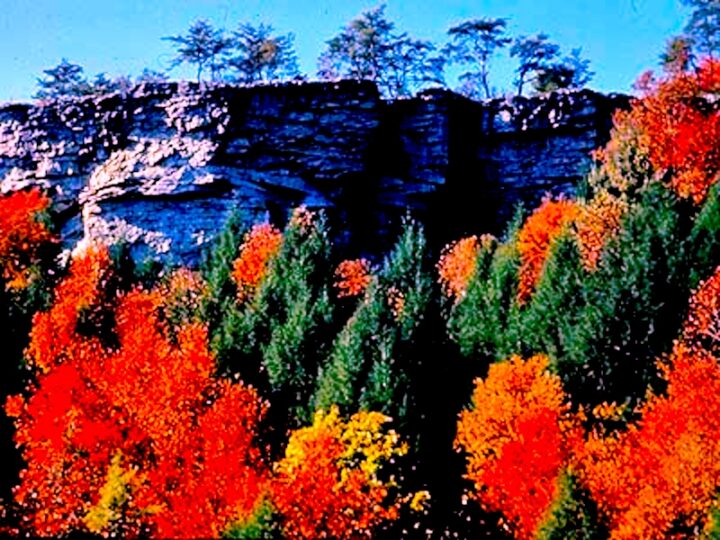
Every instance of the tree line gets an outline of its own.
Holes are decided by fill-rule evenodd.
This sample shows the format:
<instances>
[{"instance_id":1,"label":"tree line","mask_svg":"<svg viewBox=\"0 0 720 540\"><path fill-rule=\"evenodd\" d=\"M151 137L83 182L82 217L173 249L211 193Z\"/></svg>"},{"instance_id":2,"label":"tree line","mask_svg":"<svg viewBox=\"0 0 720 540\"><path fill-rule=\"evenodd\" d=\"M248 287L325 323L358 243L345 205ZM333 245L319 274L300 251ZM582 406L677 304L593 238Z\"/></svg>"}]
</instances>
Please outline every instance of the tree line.
<instances>
[{"instance_id":1,"label":"tree line","mask_svg":"<svg viewBox=\"0 0 720 540\"><path fill-rule=\"evenodd\" d=\"M375 81L384 96L391 99L409 96L427 87L446 87L446 70L451 67L459 71L459 84L454 90L473 99L493 98L500 93L491 82L491 63L500 51L506 49L518 62L513 92L522 95L527 92L539 93L565 88L582 88L593 78L588 61L582 57L580 49L573 49L568 55L544 33L515 36L509 35L507 18L479 18L466 20L447 29L447 43L440 45L416 38L398 28L385 12L385 4L365 11L350 21L334 36L326 42L326 47L318 59L317 80L351 79ZM293 34L280 34L269 24L240 23L233 32L216 27L205 18L193 22L185 33L161 38L172 44L175 51L167 70L188 66L194 69L196 81L251 83L308 79L299 70ZM138 82L167 81L168 73L146 70L134 80L128 77L109 78L102 72L89 81L82 67L63 59L58 65L43 72L44 76L38 79L38 89L34 97L40 99L124 90Z\"/></svg>"},{"instance_id":2,"label":"tree line","mask_svg":"<svg viewBox=\"0 0 720 540\"><path fill-rule=\"evenodd\" d=\"M349 79L374 81L384 96L391 99L409 96L427 87L447 87L446 71L451 68L459 71L457 92L473 99L494 98L500 93L491 82L491 63L505 49L517 61L512 93L520 95L587 86L594 74L578 47L566 54L546 33L512 36L508 30L509 18L476 18L463 21L450 27L447 32L447 42L442 45L416 38L398 28L386 14L384 4L365 11L347 23L326 45L318 60L317 80ZM299 69L293 33L280 34L269 24L240 23L234 31L217 28L207 19L193 21L185 33L161 38L173 44L174 54L167 71L186 65L194 69L196 81L251 83L308 79ZM681 71L695 66L695 59L698 54L714 56L720 47L720 0L680 0L690 10L683 33L670 39L660 58L660 64L669 71ZM126 90L136 83L168 80L168 73L146 69L134 80L126 76L110 78L102 72L89 81L81 66L64 59L56 66L44 71L44 76L38 79L37 100Z\"/></svg>"}]
</instances>

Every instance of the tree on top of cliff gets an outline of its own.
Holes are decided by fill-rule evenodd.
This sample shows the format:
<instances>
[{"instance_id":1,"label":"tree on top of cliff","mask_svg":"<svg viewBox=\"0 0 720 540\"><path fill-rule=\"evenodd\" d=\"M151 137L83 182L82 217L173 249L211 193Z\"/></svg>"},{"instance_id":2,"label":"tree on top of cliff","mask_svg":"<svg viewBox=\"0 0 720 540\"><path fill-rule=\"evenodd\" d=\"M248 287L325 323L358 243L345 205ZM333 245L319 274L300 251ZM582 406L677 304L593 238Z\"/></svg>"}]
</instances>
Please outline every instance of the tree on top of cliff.
<instances>
[{"instance_id":1,"label":"tree on top of cliff","mask_svg":"<svg viewBox=\"0 0 720 540\"><path fill-rule=\"evenodd\" d=\"M111 77L105 72L97 73L90 81L86 78L83 67L77 64L72 63L63 58L57 66L44 71L45 77L37 79L38 90L33 97L40 100L47 100L65 97L71 97L118 92L126 93L130 91L135 83L164 81L162 74L145 69L142 74L134 81L128 76L124 75Z\"/></svg>"},{"instance_id":2,"label":"tree on top of cliff","mask_svg":"<svg viewBox=\"0 0 720 540\"><path fill-rule=\"evenodd\" d=\"M690 37L698 51L713 56L720 50L720 0L682 0L682 3L690 8L690 16L685 28L686 34Z\"/></svg>"},{"instance_id":3,"label":"tree on top of cliff","mask_svg":"<svg viewBox=\"0 0 720 540\"><path fill-rule=\"evenodd\" d=\"M168 76L163 72L158 71L148 68L144 68L140 75L136 79L136 83L160 83L168 81Z\"/></svg>"},{"instance_id":4,"label":"tree on top of cliff","mask_svg":"<svg viewBox=\"0 0 720 540\"><path fill-rule=\"evenodd\" d=\"M360 80L370 80L376 82L385 96L392 98L406 96L428 84L442 84L442 61L438 58L431 56L435 49L431 42L412 38L406 33L396 33L394 23L386 18L384 4L362 13L350 22L338 35L327 41L327 47L320 57L318 74L321 79L332 79L344 77Z\"/></svg>"},{"instance_id":5,"label":"tree on top of cliff","mask_svg":"<svg viewBox=\"0 0 720 540\"><path fill-rule=\"evenodd\" d=\"M226 57L232 42L226 37L221 29L215 29L207 19L200 19L193 22L185 35L170 36L162 39L172 42L176 48L176 54L171 63L171 68L187 63L196 67L197 81L201 81L205 69L209 67L212 80L217 80L226 66Z\"/></svg>"},{"instance_id":6,"label":"tree on top of cliff","mask_svg":"<svg viewBox=\"0 0 720 540\"><path fill-rule=\"evenodd\" d=\"M127 76L122 76L111 78L108 77L106 73L102 72L96 75L92 82L92 91L99 94L115 92L129 92L134 83L131 78Z\"/></svg>"},{"instance_id":7,"label":"tree on top of cliff","mask_svg":"<svg viewBox=\"0 0 720 540\"><path fill-rule=\"evenodd\" d=\"M681 73L687 71L690 67L695 65L695 56L693 52L693 41L690 37L681 35L673 37L667 42L666 47L660 57L660 64L665 72L670 73Z\"/></svg>"},{"instance_id":8,"label":"tree on top of cliff","mask_svg":"<svg viewBox=\"0 0 720 540\"><path fill-rule=\"evenodd\" d=\"M444 62L439 56L430 56L436 47L427 41L414 39L403 33L393 41L385 65L387 94L391 97L409 96L416 90L428 85L444 86Z\"/></svg>"},{"instance_id":9,"label":"tree on top of cliff","mask_svg":"<svg viewBox=\"0 0 720 540\"><path fill-rule=\"evenodd\" d=\"M534 88L536 92L542 93L555 91L561 89L577 89L585 87L593 77L595 73L590 70L590 61L582 57L580 47L572 50L571 54L560 61L551 64L540 69L534 82Z\"/></svg>"},{"instance_id":10,"label":"tree on top of cliff","mask_svg":"<svg viewBox=\"0 0 720 540\"><path fill-rule=\"evenodd\" d=\"M483 18L464 21L450 28L447 32L451 40L444 48L444 55L450 64L456 64L470 68L459 77L463 85L457 90L469 97L477 99L482 97L491 98L492 94L489 82L489 68L490 60L498 50L507 46L512 40L506 35L507 19L503 18Z\"/></svg>"},{"instance_id":11,"label":"tree on top of cliff","mask_svg":"<svg viewBox=\"0 0 720 540\"><path fill-rule=\"evenodd\" d=\"M370 10L366 11L354 19L337 35L328 41L326 50L319 59L320 68L319 73L321 77L327 77L343 75L358 79L378 80L381 76L382 66L388 43L395 24L385 18L385 5Z\"/></svg>"},{"instance_id":12,"label":"tree on top of cliff","mask_svg":"<svg viewBox=\"0 0 720 540\"><path fill-rule=\"evenodd\" d=\"M297 57L294 48L294 34L274 35L274 30L271 25L261 24L257 26L243 22L233 34L232 45L236 55L229 61L229 65L238 71L236 76L239 82L249 83L263 81L268 81L292 77L298 75Z\"/></svg>"},{"instance_id":13,"label":"tree on top of cliff","mask_svg":"<svg viewBox=\"0 0 720 540\"><path fill-rule=\"evenodd\" d=\"M84 74L84 69L80 65L69 62L67 59L63 58L59 64L52 68L43 71L45 77L37 79L38 91L32 96L36 99L53 99L65 96L76 96L85 95L91 93L92 89Z\"/></svg>"},{"instance_id":14,"label":"tree on top of cliff","mask_svg":"<svg viewBox=\"0 0 720 540\"><path fill-rule=\"evenodd\" d=\"M517 89L517 94L522 95L524 87L526 83L532 83L538 78L538 72L547 67L549 63L555 60L559 53L560 49L558 45L549 41L549 37L543 33L530 36L521 36L515 39L510 50L510 56L518 58L519 64L516 70L516 77L515 82Z\"/></svg>"}]
</instances>

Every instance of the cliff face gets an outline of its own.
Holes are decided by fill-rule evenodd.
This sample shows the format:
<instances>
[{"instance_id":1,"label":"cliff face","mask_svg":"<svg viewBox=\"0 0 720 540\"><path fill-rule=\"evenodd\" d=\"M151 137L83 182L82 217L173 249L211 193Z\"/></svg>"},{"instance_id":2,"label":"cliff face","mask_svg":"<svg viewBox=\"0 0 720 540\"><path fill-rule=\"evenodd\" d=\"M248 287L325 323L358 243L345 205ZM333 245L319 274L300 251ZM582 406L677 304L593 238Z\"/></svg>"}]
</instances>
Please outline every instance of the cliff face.
<instances>
[{"instance_id":1,"label":"cliff face","mask_svg":"<svg viewBox=\"0 0 720 540\"><path fill-rule=\"evenodd\" d=\"M588 91L553 94L542 98L476 103L448 91L431 91L409 100L384 102L371 82L345 82L246 87L168 84L138 86L129 94L62 100L41 105L7 105L0 108L0 191L7 192L35 184L47 189L59 206L65 240L69 245L83 238L126 239L140 249L191 262L222 225L231 209L239 205L248 220L266 216L281 222L289 208L302 204L327 210L343 231L383 239L408 209L426 223L439 242L469 232L496 231L518 201L533 203L546 192L568 192L590 167L590 151L607 141L613 109L627 105L627 97L602 95Z\"/></svg>"}]
</instances>

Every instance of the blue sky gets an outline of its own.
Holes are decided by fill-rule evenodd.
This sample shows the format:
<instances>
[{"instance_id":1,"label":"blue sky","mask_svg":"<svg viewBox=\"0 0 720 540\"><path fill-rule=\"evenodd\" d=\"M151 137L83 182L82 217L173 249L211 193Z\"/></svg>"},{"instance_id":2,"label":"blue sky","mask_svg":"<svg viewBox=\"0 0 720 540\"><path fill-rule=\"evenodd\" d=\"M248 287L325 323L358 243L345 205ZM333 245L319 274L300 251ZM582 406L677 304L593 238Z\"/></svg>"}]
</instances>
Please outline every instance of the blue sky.
<instances>
[{"instance_id":1,"label":"blue sky","mask_svg":"<svg viewBox=\"0 0 720 540\"><path fill-rule=\"evenodd\" d=\"M183 33L195 18L207 18L217 25L232 29L241 21L272 23L279 32L294 32L301 66L304 72L314 74L316 59L329 39L349 20L363 10L377 5L378 1L354 0L0 0L0 101L28 99L34 91L36 78L65 57L84 66L89 76L101 71L110 75L137 74L145 67L163 71L172 56L172 46L160 37ZM464 19L486 16L510 18L510 30L514 35L546 32L566 50L581 46L597 75L590 86L601 91L629 91L634 80L641 72L656 65L658 55L667 39L681 30L686 14L678 0L436 0L429 2L401 0L387 0L387 13L399 28L421 38L443 43L447 27ZM491 82L501 88L510 86L514 64L509 58L500 55L494 62ZM172 76L181 77L186 73L177 70Z\"/></svg>"}]
</instances>

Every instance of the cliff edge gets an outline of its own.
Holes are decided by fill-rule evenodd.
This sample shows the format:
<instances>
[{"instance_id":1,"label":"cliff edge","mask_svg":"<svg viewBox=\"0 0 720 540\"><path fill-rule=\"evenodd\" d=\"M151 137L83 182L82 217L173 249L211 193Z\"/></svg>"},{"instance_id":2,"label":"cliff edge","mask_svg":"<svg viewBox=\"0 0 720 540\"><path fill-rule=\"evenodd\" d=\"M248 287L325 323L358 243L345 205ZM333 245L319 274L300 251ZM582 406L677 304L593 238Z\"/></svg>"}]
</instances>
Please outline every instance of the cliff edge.
<instances>
[{"instance_id":1,"label":"cliff edge","mask_svg":"<svg viewBox=\"0 0 720 540\"><path fill-rule=\"evenodd\" d=\"M599 94L588 90L554 93L539 97L474 102L447 90L426 91L411 99L386 102L371 82L342 81L335 83L294 83L251 87L181 83L142 84L127 93L64 99L35 105L11 104L0 106L0 191L7 192L37 185L47 190L58 206L64 240L69 246L83 238L127 241L139 249L189 262L196 259L203 245L212 239L234 207L239 207L248 221L268 216L282 222L288 209L301 204L327 210L344 234L384 238L408 210L426 223L431 236L441 242L469 232L497 232L520 200L532 205L545 193L570 192L591 166L590 152L608 140L613 110L628 106L628 96Z\"/></svg>"}]
</instances>

